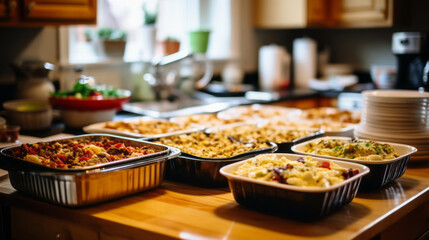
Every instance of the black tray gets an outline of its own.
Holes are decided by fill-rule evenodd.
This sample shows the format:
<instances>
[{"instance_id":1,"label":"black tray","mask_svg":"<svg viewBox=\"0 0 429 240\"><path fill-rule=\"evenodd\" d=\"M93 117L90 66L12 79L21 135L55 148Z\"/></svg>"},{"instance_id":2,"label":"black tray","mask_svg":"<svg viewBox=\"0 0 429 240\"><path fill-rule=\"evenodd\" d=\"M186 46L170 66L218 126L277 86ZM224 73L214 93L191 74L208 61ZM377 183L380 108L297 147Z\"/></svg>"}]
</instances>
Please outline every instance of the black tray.
<instances>
[{"instance_id":1,"label":"black tray","mask_svg":"<svg viewBox=\"0 0 429 240\"><path fill-rule=\"evenodd\" d=\"M219 173L220 168L226 165L239 161L250 158L257 155L265 153L271 153L277 150L277 145L274 143L269 143L271 147L258 149L227 158L204 158L191 155L182 152L181 156L166 163L166 179L179 181L198 186L205 187L224 187L228 185L227 179Z\"/></svg>"}]
</instances>

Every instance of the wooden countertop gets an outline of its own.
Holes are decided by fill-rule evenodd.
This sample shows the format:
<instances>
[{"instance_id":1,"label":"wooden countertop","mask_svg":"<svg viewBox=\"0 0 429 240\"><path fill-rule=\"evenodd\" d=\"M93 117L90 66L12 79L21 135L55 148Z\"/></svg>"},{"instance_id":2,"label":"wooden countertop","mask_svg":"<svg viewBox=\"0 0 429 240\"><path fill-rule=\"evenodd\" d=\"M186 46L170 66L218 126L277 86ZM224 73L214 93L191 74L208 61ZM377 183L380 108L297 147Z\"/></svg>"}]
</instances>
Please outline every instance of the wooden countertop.
<instances>
[{"instance_id":1,"label":"wooden countertop","mask_svg":"<svg viewBox=\"0 0 429 240\"><path fill-rule=\"evenodd\" d=\"M397 231L409 234L408 226L420 233L429 228L429 164L409 166L404 175L399 179L378 191L369 193L359 193L353 201L338 211L320 220L313 222L301 222L248 209L242 207L235 202L232 195L227 188L215 189L206 189L183 184L166 181L158 188L120 199L90 207L75 209L64 208L26 197L13 189L7 177L0 178L0 203L5 205L29 210L48 215L53 217L80 223L96 228L105 233L126 238L142 239L146 236L150 239L259 239L369 239L380 233L397 235Z\"/></svg>"}]
</instances>

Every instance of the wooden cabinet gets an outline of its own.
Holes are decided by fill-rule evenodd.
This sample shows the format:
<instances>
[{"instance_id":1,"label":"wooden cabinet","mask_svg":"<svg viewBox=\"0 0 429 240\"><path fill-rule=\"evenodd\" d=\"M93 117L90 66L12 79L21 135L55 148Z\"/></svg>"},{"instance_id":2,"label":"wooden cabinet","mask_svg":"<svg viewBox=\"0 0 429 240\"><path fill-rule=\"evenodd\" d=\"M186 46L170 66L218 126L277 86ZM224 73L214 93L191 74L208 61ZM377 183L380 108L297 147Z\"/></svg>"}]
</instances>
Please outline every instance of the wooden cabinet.
<instances>
[{"instance_id":1,"label":"wooden cabinet","mask_svg":"<svg viewBox=\"0 0 429 240\"><path fill-rule=\"evenodd\" d=\"M328 0L253 0L253 26L261 28L302 28L310 26L325 26L329 21L329 15L327 2Z\"/></svg>"},{"instance_id":2,"label":"wooden cabinet","mask_svg":"<svg viewBox=\"0 0 429 240\"><path fill-rule=\"evenodd\" d=\"M0 25L13 26L33 26L56 25L79 24L96 24L97 6L97 0L20 0L22 1L14 0L0 0Z\"/></svg>"},{"instance_id":3,"label":"wooden cabinet","mask_svg":"<svg viewBox=\"0 0 429 240\"><path fill-rule=\"evenodd\" d=\"M393 26L394 22L394 0L253 0L253 25L258 28L295 28L318 27L382 27Z\"/></svg>"},{"instance_id":4,"label":"wooden cabinet","mask_svg":"<svg viewBox=\"0 0 429 240\"><path fill-rule=\"evenodd\" d=\"M266 28L300 28L306 26L306 0L253 0L253 24L255 27Z\"/></svg>"},{"instance_id":5,"label":"wooden cabinet","mask_svg":"<svg viewBox=\"0 0 429 240\"><path fill-rule=\"evenodd\" d=\"M0 22L5 21L11 21L16 15L17 1L15 0L0 0Z\"/></svg>"},{"instance_id":6,"label":"wooden cabinet","mask_svg":"<svg viewBox=\"0 0 429 240\"><path fill-rule=\"evenodd\" d=\"M334 26L343 27L387 27L393 25L393 0L334 0L332 2L333 22Z\"/></svg>"}]
</instances>

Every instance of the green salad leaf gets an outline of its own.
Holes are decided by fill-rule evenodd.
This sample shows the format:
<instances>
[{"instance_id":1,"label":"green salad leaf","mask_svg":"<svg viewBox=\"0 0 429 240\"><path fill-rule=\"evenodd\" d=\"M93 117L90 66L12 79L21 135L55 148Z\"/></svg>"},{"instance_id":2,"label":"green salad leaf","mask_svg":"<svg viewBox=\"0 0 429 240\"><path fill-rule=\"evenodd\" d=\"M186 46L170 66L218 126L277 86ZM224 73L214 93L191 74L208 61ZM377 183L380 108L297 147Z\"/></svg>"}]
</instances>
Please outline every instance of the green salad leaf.
<instances>
[{"instance_id":1,"label":"green salad leaf","mask_svg":"<svg viewBox=\"0 0 429 240\"><path fill-rule=\"evenodd\" d=\"M125 97L118 89L111 86L99 85L90 85L89 83L85 82L77 81L74 85L72 90L68 91L64 91L52 92L51 95L53 97L68 97L85 98L89 98L93 96L100 96L108 98L123 97Z\"/></svg>"}]
</instances>

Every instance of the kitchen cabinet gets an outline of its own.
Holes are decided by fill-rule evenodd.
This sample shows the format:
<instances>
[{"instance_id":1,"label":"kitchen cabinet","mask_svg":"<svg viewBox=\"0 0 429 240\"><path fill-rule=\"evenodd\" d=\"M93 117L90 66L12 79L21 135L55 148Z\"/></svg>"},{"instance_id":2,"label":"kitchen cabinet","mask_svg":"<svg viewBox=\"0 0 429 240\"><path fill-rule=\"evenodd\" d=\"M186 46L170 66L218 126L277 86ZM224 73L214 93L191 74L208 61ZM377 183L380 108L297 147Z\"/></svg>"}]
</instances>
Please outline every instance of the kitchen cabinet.
<instances>
[{"instance_id":1,"label":"kitchen cabinet","mask_svg":"<svg viewBox=\"0 0 429 240\"><path fill-rule=\"evenodd\" d=\"M9 21L16 16L16 13L17 1L11 0L0 0L0 23L4 21Z\"/></svg>"},{"instance_id":2,"label":"kitchen cabinet","mask_svg":"<svg viewBox=\"0 0 429 240\"><path fill-rule=\"evenodd\" d=\"M0 25L5 26L35 26L56 25L79 24L96 24L97 6L97 0L20 0L22 1L14 0L0 0Z\"/></svg>"},{"instance_id":3,"label":"kitchen cabinet","mask_svg":"<svg viewBox=\"0 0 429 240\"><path fill-rule=\"evenodd\" d=\"M253 2L253 24L255 27L266 28L298 28L306 26L306 0L255 0Z\"/></svg>"},{"instance_id":4,"label":"kitchen cabinet","mask_svg":"<svg viewBox=\"0 0 429 240\"><path fill-rule=\"evenodd\" d=\"M349 27L386 27L394 25L394 8L398 1L390 0L253 0L253 26L259 28L295 28L318 27L338 28ZM407 11L406 7L403 11Z\"/></svg>"},{"instance_id":5,"label":"kitchen cabinet","mask_svg":"<svg viewBox=\"0 0 429 240\"><path fill-rule=\"evenodd\" d=\"M253 26L261 28L303 28L309 26L323 26L329 22L329 16L327 0L253 0Z\"/></svg>"},{"instance_id":6,"label":"kitchen cabinet","mask_svg":"<svg viewBox=\"0 0 429 240\"><path fill-rule=\"evenodd\" d=\"M343 27L388 27L393 25L393 0L333 0L332 2L333 22L334 26Z\"/></svg>"}]
</instances>

